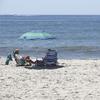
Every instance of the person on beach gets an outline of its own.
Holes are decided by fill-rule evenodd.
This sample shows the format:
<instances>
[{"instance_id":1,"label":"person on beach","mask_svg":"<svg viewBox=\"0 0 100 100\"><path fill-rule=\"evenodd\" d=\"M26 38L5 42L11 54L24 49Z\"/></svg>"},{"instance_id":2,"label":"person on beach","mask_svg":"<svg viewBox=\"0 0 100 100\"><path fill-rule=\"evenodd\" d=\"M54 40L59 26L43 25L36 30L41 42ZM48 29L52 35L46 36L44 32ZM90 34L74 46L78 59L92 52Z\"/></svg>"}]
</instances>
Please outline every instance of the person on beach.
<instances>
[{"instance_id":1,"label":"person on beach","mask_svg":"<svg viewBox=\"0 0 100 100\"><path fill-rule=\"evenodd\" d=\"M15 61L18 65L18 59L20 59L19 56L19 49L15 49L15 51L13 51L13 56L15 60Z\"/></svg>"},{"instance_id":2,"label":"person on beach","mask_svg":"<svg viewBox=\"0 0 100 100\"><path fill-rule=\"evenodd\" d=\"M15 49L14 53L13 51L13 56L17 65L22 65L20 66L29 65L30 66L36 62L33 62L30 58L30 56L23 56L25 57L20 56L19 51L19 49Z\"/></svg>"},{"instance_id":3,"label":"person on beach","mask_svg":"<svg viewBox=\"0 0 100 100\"><path fill-rule=\"evenodd\" d=\"M23 59L25 59L26 65L30 65L30 67L33 63L34 64L36 63L34 62L30 59L30 56L27 56Z\"/></svg>"},{"instance_id":4,"label":"person on beach","mask_svg":"<svg viewBox=\"0 0 100 100\"><path fill-rule=\"evenodd\" d=\"M9 65L9 62L13 60L12 57L11 53L10 55L9 53L6 59L5 64L5 65Z\"/></svg>"}]
</instances>

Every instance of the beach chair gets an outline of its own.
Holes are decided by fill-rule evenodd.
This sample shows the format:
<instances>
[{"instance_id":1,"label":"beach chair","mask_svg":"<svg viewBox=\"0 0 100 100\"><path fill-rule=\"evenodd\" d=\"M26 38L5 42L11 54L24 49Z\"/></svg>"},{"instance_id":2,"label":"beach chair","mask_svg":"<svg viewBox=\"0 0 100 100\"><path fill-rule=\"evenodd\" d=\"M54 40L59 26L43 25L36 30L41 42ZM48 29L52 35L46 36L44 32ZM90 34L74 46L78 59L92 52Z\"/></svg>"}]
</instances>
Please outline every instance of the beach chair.
<instances>
[{"instance_id":1,"label":"beach chair","mask_svg":"<svg viewBox=\"0 0 100 100\"><path fill-rule=\"evenodd\" d=\"M46 55L43 59L44 66L52 66L52 65L56 66L57 64L57 52L54 50L48 49L48 51Z\"/></svg>"}]
</instances>

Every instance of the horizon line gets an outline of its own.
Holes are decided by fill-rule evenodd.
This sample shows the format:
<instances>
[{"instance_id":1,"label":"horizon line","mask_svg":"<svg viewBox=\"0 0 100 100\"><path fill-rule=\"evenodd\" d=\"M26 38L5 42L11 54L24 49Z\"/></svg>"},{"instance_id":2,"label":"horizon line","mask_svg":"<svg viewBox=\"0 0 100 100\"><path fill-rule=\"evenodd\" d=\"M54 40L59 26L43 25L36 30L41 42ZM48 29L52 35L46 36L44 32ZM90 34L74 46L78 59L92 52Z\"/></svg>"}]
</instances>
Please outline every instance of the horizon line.
<instances>
[{"instance_id":1,"label":"horizon line","mask_svg":"<svg viewBox=\"0 0 100 100\"><path fill-rule=\"evenodd\" d=\"M0 16L100 16L100 14L0 14Z\"/></svg>"}]
</instances>

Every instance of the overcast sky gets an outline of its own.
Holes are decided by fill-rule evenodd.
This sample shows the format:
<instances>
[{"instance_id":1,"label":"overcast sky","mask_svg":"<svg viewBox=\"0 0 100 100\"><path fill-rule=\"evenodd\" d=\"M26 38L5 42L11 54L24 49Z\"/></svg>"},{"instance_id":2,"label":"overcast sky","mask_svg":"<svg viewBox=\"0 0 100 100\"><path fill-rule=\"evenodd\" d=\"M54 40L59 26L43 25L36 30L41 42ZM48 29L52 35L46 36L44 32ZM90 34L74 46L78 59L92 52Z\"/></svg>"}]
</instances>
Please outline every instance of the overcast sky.
<instances>
[{"instance_id":1,"label":"overcast sky","mask_svg":"<svg viewBox=\"0 0 100 100\"><path fill-rule=\"evenodd\" d=\"M0 15L3 14L11 14L26 15L88 15L86 14L91 15L100 15L100 0L0 0Z\"/></svg>"}]
</instances>

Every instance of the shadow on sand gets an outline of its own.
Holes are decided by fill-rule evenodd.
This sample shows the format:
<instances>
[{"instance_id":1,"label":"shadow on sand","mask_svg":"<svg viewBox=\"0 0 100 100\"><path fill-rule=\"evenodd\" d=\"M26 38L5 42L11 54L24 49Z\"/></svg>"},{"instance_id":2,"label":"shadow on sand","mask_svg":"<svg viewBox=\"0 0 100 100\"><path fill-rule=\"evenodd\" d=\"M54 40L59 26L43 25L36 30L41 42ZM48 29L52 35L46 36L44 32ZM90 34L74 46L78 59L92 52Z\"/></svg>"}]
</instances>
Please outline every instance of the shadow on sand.
<instances>
[{"instance_id":1,"label":"shadow on sand","mask_svg":"<svg viewBox=\"0 0 100 100\"><path fill-rule=\"evenodd\" d=\"M28 67L30 66L25 66L25 68L30 69L34 69L38 70L45 69L56 69L64 67L65 66L59 65L55 65L51 66L34 66Z\"/></svg>"}]
</instances>

